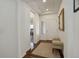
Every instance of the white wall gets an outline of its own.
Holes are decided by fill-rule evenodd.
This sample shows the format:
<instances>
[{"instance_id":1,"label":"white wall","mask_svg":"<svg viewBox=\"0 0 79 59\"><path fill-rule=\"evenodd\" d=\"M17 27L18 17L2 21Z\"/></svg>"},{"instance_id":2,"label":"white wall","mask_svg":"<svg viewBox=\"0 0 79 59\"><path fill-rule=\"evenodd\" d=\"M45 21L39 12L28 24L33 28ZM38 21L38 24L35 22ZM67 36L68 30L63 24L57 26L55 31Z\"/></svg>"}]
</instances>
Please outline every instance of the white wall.
<instances>
[{"instance_id":1,"label":"white wall","mask_svg":"<svg viewBox=\"0 0 79 59\"><path fill-rule=\"evenodd\" d=\"M73 42L74 38L74 21L73 8L73 0L62 0L62 3L60 7L59 14L62 8L64 8L64 23L65 31L64 32L60 31L59 34L60 38L63 40L64 44L64 57L74 57L73 54L74 54L73 51L74 51L73 48L74 44L73 46L74 40Z\"/></svg>"},{"instance_id":2,"label":"white wall","mask_svg":"<svg viewBox=\"0 0 79 59\"><path fill-rule=\"evenodd\" d=\"M75 35L74 44L73 48L74 46L74 57L75 57L79 58L79 46L78 48L79 42L79 11L74 14L75 16Z\"/></svg>"},{"instance_id":3,"label":"white wall","mask_svg":"<svg viewBox=\"0 0 79 59\"><path fill-rule=\"evenodd\" d=\"M64 42L65 36L65 31L59 31L61 30L58 31L60 39ZM64 7L64 2L62 0L62 2L59 9L58 13L58 17L61 11ZM59 17L58 19L58 23L59 23ZM60 25L58 25L58 26L59 26ZM64 26L65 26L65 25L64 24Z\"/></svg>"},{"instance_id":4,"label":"white wall","mask_svg":"<svg viewBox=\"0 0 79 59\"><path fill-rule=\"evenodd\" d=\"M17 14L17 10L16 6L17 8L16 1L17 0L0 0L0 59L2 57L6 58L4 57L8 58L6 57L17 57L18 50L18 46L17 35L17 16L16 18Z\"/></svg>"},{"instance_id":5,"label":"white wall","mask_svg":"<svg viewBox=\"0 0 79 59\"><path fill-rule=\"evenodd\" d=\"M35 11L33 20L34 28L34 43L37 43L39 41L40 37L40 20L39 16Z\"/></svg>"},{"instance_id":6,"label":"white wall","mask_svg":"<svg viewBox=\"0 0 79 59\"><path fill-rule=\"evenodd\" d=\"M69 33L68 46L68 57L78 57L79 59L79 46L78 48L79 42L78 43L79 39L78 41L79 37L78 34L79 36L79 26L78 28L79 22L78 24L79 18L79 11L75 13L73 11L73 0L70 0L68 3L68 0L64 2L67 2L69 5L66 4L66 13L67 11L66 15L68 15L66 19L71 20L67 22L71 23L69 25Z\"/></svg>"},{"instance_id":7,"label":"white wall","mask_svg":"<svg viewBox=\"0 0 79 59\"><path fill-rule=\"evenodd\" d=\"M69 0L65 0L64 2L65 6L65 15L66 27L67 39L65 40L66 42L65 41L65 46L68 48L66 49L65 50L66 55L65 53L66 57L76 57L74 55L74 51L76 50L73 50L77 47L74 45L76 43L75 38L75 20L74 15L75 15L73 11L73 0L67 1Z\"/></svg>"},{"instance_id":8,"label":"white wall","mask_svg":"<svg viewBox=\"0 0 79 59\"><path fill-rule=\"evenodd\" d=\"M79 26L78 20L79 22L78 18L79 20L79 11L75 13L73 11L73 0L63 0L62 4L63 2L63 6L60 7L61 10L61 7L64 7L64 10L65 14L64 12L65 16L65 32L63 32L64 33L64 37L63 34L61 34L62 32L60 32L59 36L60 35L60 39L62 35L63 37L62 37L64 40L64 56L67 57L72 57L70 58L75 57L79 57L79 50L78 52L79 48L78 46L79 44L78 43L79 39L78 41L79 37L78 34L79 36L79 29L78 24Z\"/></svg>"},{"instance_id":9,"label":"white wall","mask_svg":"<svg viewBox=\"0 0 79 59\"><path fill-rule=\"evenodd\" d=\"M18 33L19 45L18 43L19 47L19 52L18 50L19 54L18 52L19 56L17 57L23 57L26 53L26 51L30 49L30 23L31 25L30 20L31 20L30 15L30 9L28 5L23 1L19 1L19 3L18 7L19 5L18 12L19 10L18 14L19 12L18 19Z\"/></svg>"},{"instance_id":10,"label":"white wall","mask_svg":"<svg viewBox=\"0 0 79 59\"><path fill-rule=\"evenodd\" d=\"M27 50L30 49L30 22L31 18L30 17L30 12L33 10L24 2L26 1L20 0L0 0L0 57L23 57L25 55ZM35 25L34 23L35 27L35 42L37 42L39 38L40 34L39 28L40 29L39 15L35 12L35 16L34 21Z\"/></svg>"},{"instance_id":11,"label":"white wall","mask_svg":"<svg viewBox=\"0 0 79 59\"><path fill-rule=\"evenodd\" d=\"M18 51L19 49L18 53L18 57L23 57L26 53L27 50L30 49L31 46L30 45L31 41L30 36L30 31L31 19L32 21L33 19L34 31L34 36L35 34L34 38L34 42L37 43L39 36L38 37L39 33L39 16L34 10L34 16L36 16L32 19L31 16L31 14L29 13L33 12L33 8L32 10L31 8L25 1L19 0L18 1L18 43L19 41L18 46L19 46L18 49L19 47ZM38 32L37 33L37 31L38 31Z\"/></svg>"},{"instance_id":12,"label":"white wall","mask_svg":"<svg viewBox=\"0 0 79 59\"><path fill-rule=\"evenodd\" d=\"M41 21L42 21L45 23L45 27L46 31L44 32L46 32L43 36L41 33L41 39L45 40L43 39L48 40L50 40L54 38L58 38L58 18L57 14L47 14L49 15L45 15L41 16Z\"/></svg>"}]
</instances>

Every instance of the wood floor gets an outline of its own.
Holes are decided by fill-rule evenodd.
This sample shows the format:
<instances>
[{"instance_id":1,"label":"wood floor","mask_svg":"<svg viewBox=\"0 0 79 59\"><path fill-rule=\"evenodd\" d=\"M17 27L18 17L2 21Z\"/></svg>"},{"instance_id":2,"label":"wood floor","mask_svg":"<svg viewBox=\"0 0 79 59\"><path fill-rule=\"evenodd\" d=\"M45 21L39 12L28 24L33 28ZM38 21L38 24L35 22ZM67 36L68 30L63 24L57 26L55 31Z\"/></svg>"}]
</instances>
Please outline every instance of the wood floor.
<instances>
[{"instance_id":1,"label":"wood floor","mask_svg":"<svg viewBox=\"0 0 79 59\"><path fill-rule=\"evenodd\" d=\"M43 41L45 40L40 40L36 45L35 43L35 48L33 50L29 49L26 53L26 55L22 58L46 58L46 57L38 55L32 54L32 53L38 46L41 42L46 42L51 43L51 41L47 40ZM60 57L63 58L64 58L63 54L61 50L58 50L60 54Z\"/></svg>"}]
</instances>

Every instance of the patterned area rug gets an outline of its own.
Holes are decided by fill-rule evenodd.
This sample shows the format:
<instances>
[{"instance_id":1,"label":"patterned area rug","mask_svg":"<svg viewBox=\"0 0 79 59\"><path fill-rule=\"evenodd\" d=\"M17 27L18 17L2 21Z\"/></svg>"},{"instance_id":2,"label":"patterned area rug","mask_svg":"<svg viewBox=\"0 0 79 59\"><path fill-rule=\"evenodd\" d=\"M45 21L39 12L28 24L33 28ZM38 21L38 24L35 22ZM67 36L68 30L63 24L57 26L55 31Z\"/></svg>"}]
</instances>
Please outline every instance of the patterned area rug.
<instances>
[{"instance_id":1,"label":"patterned area rug","mask_svg":"<svg viewBox=\"0 0 79 59\"><path fill-rule=\"evenodd\" d=\"M56 52L55 50L53 54L52 49L52 44L50 43L45 42L41 42L38 46L32 53L32 54L45 57L50 58L60 58L60 55L58 51L56 49Z\"/></svg>"}]
</instances>

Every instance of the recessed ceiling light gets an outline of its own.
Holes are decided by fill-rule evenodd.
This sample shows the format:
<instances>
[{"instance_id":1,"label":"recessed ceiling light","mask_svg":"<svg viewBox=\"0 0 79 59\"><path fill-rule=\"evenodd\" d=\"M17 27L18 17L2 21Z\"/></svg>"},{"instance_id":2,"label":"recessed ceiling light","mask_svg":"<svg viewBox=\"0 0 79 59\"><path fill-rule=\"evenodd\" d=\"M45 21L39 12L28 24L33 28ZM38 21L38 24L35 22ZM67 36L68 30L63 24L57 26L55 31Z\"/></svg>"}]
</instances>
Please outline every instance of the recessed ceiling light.
<instances>
[{"instance_id":1,"label":"recessed ceiling light","mask_svg":"<svg viewBox=\"0 0 79 59\"><path fill-rule=\"evenodd\" d=\"M45 10L48 11L48 9Z\"/></svg>"},{"instance_id":2,"label":"recessed ceiling light","mask_svg":"<svg viewBox=\"0 0 79 59\"><path fill-rule=\"evenodd\" d=\"M47 0L41 0L45 3Z\"/></svg>"}]
</instances>

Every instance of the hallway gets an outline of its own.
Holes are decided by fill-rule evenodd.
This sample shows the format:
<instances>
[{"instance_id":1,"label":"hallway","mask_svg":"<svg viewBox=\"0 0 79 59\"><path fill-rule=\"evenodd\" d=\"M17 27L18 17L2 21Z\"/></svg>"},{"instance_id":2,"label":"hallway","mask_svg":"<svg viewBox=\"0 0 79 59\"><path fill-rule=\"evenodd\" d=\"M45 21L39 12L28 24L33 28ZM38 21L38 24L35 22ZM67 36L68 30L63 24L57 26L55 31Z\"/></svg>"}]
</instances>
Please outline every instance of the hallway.
<instances>
[{"instance_id":1,"label":"hallway","mask_svg":"<svg viewBox=\"0 0 79 59\"><path fill-rule=\"evenodd\" d=\"M47 41L45 40L51 41L55 38L59 38L58 35L58 30L59 32L58 25L58 14L61 3L62 0L24 0L23 2L23 6L25 10L24 11L26 12L28 6L28 9L30 9L28 12L30 13L29 17L30 15L30 22L31 20L30 24L31 22L30 29L30 33L34 35L30 35L31 38L32 36L31 41L33 42L29 43L32 45L30 46L32 50L33 48L34 50L34 44L37 44L40 40L44 40ZM51 44L49 43L45 44L47 43L42 44L44 43L40 43L36 49L32 52L30 54L32 55L29 57L33 57L34 55L37 56L51 58L60 57L59 51L55 52L55 54L58 53L59 55L58 56L53 54L52 49L53 49L52 46L52 42ZM24 57L27 57L27 53L26 56ZM60 50L62 50L61 48ZM32 30L34 31L31 31Z\"/></svg>"},{"instance_id":2,"label":"hallway","mask_svg":"<svg viewBox=\"0 0 79 59\"><path fill-rule=\"evenodd\" d=\"M24 57L28 58L30 57L34 58L35 57L40 58L44 57L49 58L63 58L61 57L68 58L79 58L79 46L78 48L79 42L79 0L0 0L0 58L20 58Z\"/></svg>"}]
</instances>

